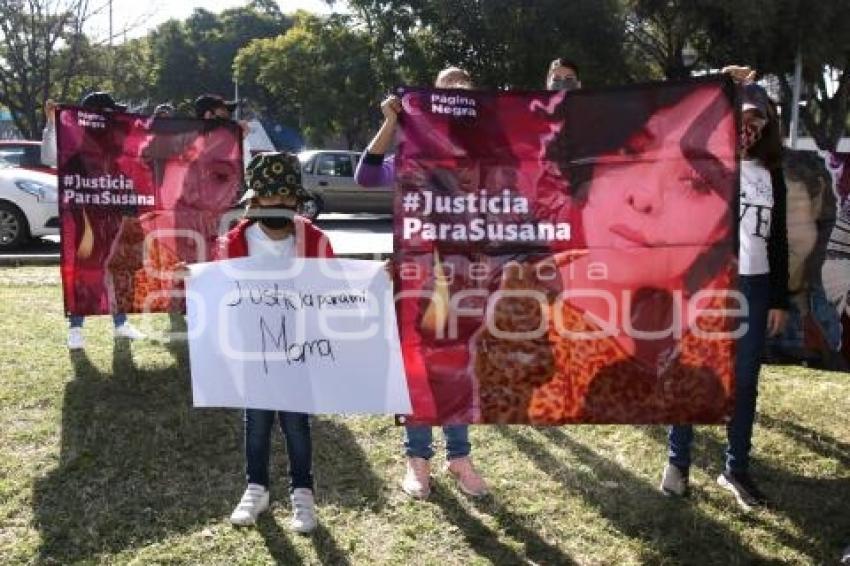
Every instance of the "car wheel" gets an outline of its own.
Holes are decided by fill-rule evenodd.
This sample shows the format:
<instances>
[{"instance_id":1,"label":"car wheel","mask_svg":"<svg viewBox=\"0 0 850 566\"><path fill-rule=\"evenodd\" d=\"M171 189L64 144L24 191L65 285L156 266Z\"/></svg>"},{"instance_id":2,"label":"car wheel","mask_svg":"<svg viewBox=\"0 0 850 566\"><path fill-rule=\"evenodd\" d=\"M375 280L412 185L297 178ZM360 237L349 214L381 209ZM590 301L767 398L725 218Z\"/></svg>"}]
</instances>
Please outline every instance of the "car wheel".
<instances>
[{"instance_id":1,"label":"car wheel","mask_svg":"<svg viewBox=\"0 0 850 566\"><path fill-rule=\"evenodd\" d=\"M15 206L10 203L0 202L0 250L9 250L17 248L24 244L30 239L28 223L23 213Z\"/></svg>"},{"instance_id":2,"label":"car wheel","mask_svg":"<svg viewBox=\"0 0 850 566\"><path fill-rule=\"evenodd\" d=\"M323 208L323 203L322 198L314 195L310 197L301 204L299 212L304 216L311 220L311 221L317 219Z\"/></svg>"}]
</instances>

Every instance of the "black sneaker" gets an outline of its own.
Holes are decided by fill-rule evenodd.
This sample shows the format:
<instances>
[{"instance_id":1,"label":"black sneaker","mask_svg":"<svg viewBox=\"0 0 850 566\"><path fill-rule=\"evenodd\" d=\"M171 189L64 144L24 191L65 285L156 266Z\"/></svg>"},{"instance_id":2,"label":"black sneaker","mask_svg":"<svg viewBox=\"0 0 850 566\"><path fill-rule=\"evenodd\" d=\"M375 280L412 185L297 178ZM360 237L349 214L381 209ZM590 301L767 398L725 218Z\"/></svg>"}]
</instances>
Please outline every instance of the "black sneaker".
<instances>
[{"instance_id":1,"label":"black sneaker","mask_svg":"<svg viewBox=\"0 0 850 566\"><path fill-rule=\"evenodd\" d=\"M757 487L750 476L748 472L734 472L727 470L718 476L717 483L722 487L734 494L739 505L744 509L749 511L754 507L763 506L767 504L767 498Z\"/></svg>"}]
</instances>

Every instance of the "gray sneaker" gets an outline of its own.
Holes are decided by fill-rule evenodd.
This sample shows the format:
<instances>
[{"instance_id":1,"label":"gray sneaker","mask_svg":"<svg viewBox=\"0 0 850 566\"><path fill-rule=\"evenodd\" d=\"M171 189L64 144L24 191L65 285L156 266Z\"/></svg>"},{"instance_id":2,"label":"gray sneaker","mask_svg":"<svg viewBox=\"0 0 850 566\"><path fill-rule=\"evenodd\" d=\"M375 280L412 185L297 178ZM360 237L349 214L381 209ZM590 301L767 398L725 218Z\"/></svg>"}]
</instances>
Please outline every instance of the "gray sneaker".
<instances>
[{"instance_id":1,"label":"gray sneaker","mask_svg":"<svg viewBox=\"0 0 850 566\"><path fill-rule=\"evenodd\" d=\"M668 463L664 469L660 486L661 491L666 495L671 496L676 496L680 497L688 495L689 489L689 476L688 469L682 469L675 465Z\"/></svg>"}]
</instances>

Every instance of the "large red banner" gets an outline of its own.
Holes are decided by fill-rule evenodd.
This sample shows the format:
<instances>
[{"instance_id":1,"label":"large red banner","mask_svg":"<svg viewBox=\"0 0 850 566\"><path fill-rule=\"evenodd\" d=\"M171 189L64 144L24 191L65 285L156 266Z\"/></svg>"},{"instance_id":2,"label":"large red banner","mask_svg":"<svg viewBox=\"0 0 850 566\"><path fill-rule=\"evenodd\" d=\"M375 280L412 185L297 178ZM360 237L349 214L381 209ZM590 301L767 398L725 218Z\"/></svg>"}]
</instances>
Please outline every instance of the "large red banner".
<instances>
[{"instance_id":1,"label":"large red banner","mask_svg":"<svg viewBox=\"0 0 850 566\"><path fill-rule=\"evenodd\" d=\"M733 88L723 79L711 78L613 89L564 92L485 92L461 90L402 89L401 137L396 160L397 195L395 225L398 310L403 352L414 410L408 423L719 423L728 417L734 393L734 338L741 329L742 297L736 292L737 254L736 218L738 183L736 116Z\"/></svg>"},{"instance_id":2,"label":"large red banner","mask_svg":"<svg viewBox=\"0 0 850 566\"><path fill-rule=\"evenodd\" d=\"M59 202L61 226L61 264L66 314L83 315L113 313L159 312L183 309L182 283L172 277L173 266L179 262L208 261L224 213L233 205L241 181L242 151L240 127L235 122L214 120L157 119L126 113L98 112L76 107L61 107L57 114L57 139Z\"/></svg>"}]
</instances>

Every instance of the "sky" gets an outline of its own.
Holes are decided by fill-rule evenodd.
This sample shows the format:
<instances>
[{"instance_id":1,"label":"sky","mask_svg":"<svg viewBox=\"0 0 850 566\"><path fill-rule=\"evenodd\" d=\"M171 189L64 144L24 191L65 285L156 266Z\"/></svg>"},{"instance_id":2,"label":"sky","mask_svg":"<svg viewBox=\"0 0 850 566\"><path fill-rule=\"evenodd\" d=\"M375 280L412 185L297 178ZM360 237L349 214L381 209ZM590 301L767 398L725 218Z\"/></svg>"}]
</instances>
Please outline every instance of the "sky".
<instances>
[{"instance_id":1,"label":"sky","mask_svg":"<svg viewBox=\"0 0 850 566\"><path fill-rule=\"evenodd\" d=\"M184 0L178 1L170 0L112 0L113 29L116 34L126 27L132 28L126 33L128 38L143 36L152 28L171 18L186 19L198 6L216 13L228 8L246 5L249 0ZM312 12L326 14L332 11L343 11L344 2L337 1L332 10L324 0L277 0L283 13L289 13L302 9ZM98 12L90 20L87 30L93 37L107 39L109 27L108 4L109 0L89 0L90 9ZM121 42L120 36L115 42Z\"/></svg>"}]
</instances>

